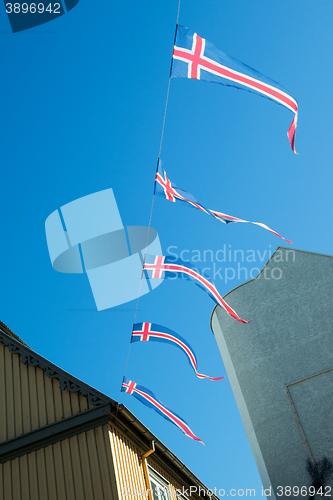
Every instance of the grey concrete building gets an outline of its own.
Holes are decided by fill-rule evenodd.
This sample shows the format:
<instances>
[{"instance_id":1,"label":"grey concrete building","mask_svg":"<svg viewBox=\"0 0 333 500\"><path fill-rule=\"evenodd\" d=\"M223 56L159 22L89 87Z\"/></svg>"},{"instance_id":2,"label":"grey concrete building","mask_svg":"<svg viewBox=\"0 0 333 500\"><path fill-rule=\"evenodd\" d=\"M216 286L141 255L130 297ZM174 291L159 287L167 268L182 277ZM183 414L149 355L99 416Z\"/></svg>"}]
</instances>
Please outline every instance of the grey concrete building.
<instances>
[{"instance_id":1,"label":"grey concrete building","mask_svg":"<svg viewBox=\"0 0 333 500\"><path fill-rule=\"evenodd\" d=\"M239 286L225 295L226 302L244 319L254 319L248 324L242 324L232 318L219 306L215 307L211 320L212 329L217 341L246 431L265 489L270 488L272 498L310 498L314 486L322 488L316 498L333 498L333 302L333 257L279 247L260 272L258 277Z\"/></svg>"}]
</instances>

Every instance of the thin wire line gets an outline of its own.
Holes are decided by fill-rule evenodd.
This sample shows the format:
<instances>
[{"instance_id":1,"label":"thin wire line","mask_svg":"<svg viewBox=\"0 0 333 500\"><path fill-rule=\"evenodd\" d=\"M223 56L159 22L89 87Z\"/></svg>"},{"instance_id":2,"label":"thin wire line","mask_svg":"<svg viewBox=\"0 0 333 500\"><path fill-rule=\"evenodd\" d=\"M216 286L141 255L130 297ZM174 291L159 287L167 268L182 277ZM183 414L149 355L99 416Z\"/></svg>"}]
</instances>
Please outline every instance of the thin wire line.
<instances>
[{"instance_id":1,"label":"thin wire line","mask_svg":"<svg viewBox=\"0 0 333 500\"><path fill-rule=\"evenodd\" d=\"M159 152L158 156L158 160L159 162L160 158L162 147L164 132L166 115L168 102L169 94L170 90L171 76L171 70L170 72L168 84L167 95L166 99L164 115L162 129L160 144ZM158 164L157 167L158 169Z\"/></svg>"},{"instance_id":2,"label":"thin wire line","mask_svg":"<svg viewBox=\"0 0 333 500\"><path fill-rule=\"evenodd\" d=\"M148 229L147 234L147 238L145 248L142 271L140 281L138 294L133 322L133 326L134 326L136 319L139 301L140 297L141 287L142 282L144 273L144 267L145 263L151 225L154 204L155 194L155 177L154 179L154 189L151 207L150 214ZM157 172L160 160L161 153L163 141L166 117L170 89L171 79L172 63L173 59L171 57L171 64L168 83L167 93L163 120L159 151L156 169L155 173ZM127 376L126 375L132 342L130 342L126 361L125 370L123 377ZM177 17L175 32L175 38L176 38L179 16L181 0L179 0L178 6ZM122 397L122 391L120 390L119 400L118 404L120 405L121 395ZM118 413L118 406L117 411ZM131 334L132 337L132 331Z\"/></svg>"},{"instance_id":3,"label":"thin wire line","mask_svg":"<svg viewBox=\"0 0 333 500\"><path fill-rule=\"evenodd\" d=\"M154 202L155 194L154 192L153 196L150 214L149 225L148 227L147 238L145 249L144 259L140 281L139 288L134 317L131 335L132 336L133 327L135 323L137 314L138 307L140 296L141 287L144 270L144 267L146 255L148 241L150 229L152 217ZM127 376L126 375L129 358L130 354L131 346L132 342L130 340L127 357L124 374L123 377ZM122 397L122 392L120 389L119 403L120 405L121 395Z\"/></svg>"},{"instance_id":4,"label":"thin wire line","mask_svg":"<svg viewBox=\"0 0 333 500\"><path fill-rule=\"evenodd\" d=\"M178 9L177 15L176 26L178 25L179 18L180 8L181 0L179 0Z\"/></svg>"}]
</instances>

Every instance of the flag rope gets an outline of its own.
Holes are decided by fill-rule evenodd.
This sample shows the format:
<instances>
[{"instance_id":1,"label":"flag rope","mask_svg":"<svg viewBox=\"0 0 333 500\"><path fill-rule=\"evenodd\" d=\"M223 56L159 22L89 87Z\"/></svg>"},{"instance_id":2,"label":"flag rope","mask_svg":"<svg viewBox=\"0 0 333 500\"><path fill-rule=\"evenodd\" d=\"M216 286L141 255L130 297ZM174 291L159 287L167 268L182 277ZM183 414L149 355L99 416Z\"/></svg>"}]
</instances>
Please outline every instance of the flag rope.
<instances>
[{"instance_id":1,"label":"flag rope","mask_svg":"<svg viewBox=\"0 0 333 500\"><path fill-rule=\"evenodd\" d=\"M139 287L138 294L134 316L133 325L131 331L131 339L134 323L135 325L140 296L142 280L144 272L144 268L148 243L153 211L155 195L155 177L154 180L154 189L151 207L150 214L145 251L142 268L142 272ZM165 106L162 127L160 143L157 164L155 174L157 173L160 160L161 153L163 141L166 117L167 110L170 90L173 57L171 57L171 63L168 84ZM179 18L181 0L179 0L178 5L176 24L175 31L174 40L175 44L176 37ZM130 339L126 363L125 367L124 378L126 375L131 347L131 341ZM122 390L120 388L119 402L119 406L122 394ZM117 410L118 413L118 407Z\"/></svg>"}]
</instances>

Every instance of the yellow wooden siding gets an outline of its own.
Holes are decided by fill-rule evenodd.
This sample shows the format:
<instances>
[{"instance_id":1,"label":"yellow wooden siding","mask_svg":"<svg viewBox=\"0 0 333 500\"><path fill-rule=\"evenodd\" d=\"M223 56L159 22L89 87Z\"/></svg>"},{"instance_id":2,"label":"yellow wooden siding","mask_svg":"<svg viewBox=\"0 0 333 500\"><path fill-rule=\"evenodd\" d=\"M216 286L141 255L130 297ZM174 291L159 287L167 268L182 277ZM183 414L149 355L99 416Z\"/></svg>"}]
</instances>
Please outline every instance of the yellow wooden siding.
<instances>
[{"instance_id":1,"label":"yellow wooden siding","mask_svg":"<svg viewBox=\"0 0 333 500\"><path fill-rule=\"evenodd\" d=\"M118 500L117 489L109 440L108 424L99 427L77 435L0 465L0 500Z\"/></svg>"},{"instance_id":2,"label":"yellow wooden siding","mask_svg":"<svg viewBox=\"0 0 333 500\"><path fill-rule=\"evenodd\" d=\"M0 465L0 500L119 500L144 500L148 497L138 492L146 492L144 473L141 456L144 450L140 449L122 432L115 425L107 424L40 449ZM81 394L59 389L59 380L48 378L40 368L22 364L20 355L10 353L7 347L0 344L0 396L2 403L0 407L0 443L94 407ZM154 463L154 453L146 460L170 485L171 500L177 500L175 490L180 487L172 478ZM129 490L136 490L136 495L126 495Z\"/></svg>"},{"instance_id":3,"label":"yellow wooden siding","mask_svg":"<svg viewBox=\"0 0 333 500\"><path fill-rule=\"evenodd\" d=\"M129 490L144 491L146 490L143 469L140 456L144 452L138 448L129 440L118 431L114 426L109 426L109 435L112 454L114 460L119 499L133 500L135 498L144 500L145 496L126 496Z\"/></svg>"},{"instance_id":4,"label":"yellow wooden siding","mask_svg":"<svg viewBox=\"0 0 333 500\"><path fill-rule=\"evenodd\" d=\"M60 382L56 379L49 379L42 370L27 364L23 366L20 354L11 354L8 348L0 343L0 396L2 403L0 407L0 443L46 425L94 407L88 403L87 399L78 393L70 393L67 388L63 391L59 388Z\"/></svg>"},{"instance_id":5,"label":"yellow wooden siding","mask_svg":"<svg viewBox=\"0 0 333 500\"><path fill-rule=\"evenodd\" d=\"M109 430L111 449L115 464L115 470L119 496L119 500L144 500L148 496L144 494L140 495L140 491L146 493L146 489L143 466L141 456L144 452L136 446L116 428L111 424ZM153 455L155 454L151 454L147 461L169 484L171 500L177 500L175 489L180 488L170 476L154 464ZM133 494L129 494L132 490Z\"/></svg>"}]
</instances>

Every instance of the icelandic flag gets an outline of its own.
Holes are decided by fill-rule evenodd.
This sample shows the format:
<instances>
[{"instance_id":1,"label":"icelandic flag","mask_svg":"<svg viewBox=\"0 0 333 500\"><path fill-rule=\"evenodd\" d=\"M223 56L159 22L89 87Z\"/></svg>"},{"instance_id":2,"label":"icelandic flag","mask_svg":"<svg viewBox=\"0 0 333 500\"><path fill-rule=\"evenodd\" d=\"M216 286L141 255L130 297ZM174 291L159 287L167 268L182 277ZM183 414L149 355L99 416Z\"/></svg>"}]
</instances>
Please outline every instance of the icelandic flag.
<instances>
[{"instance_id":1,"label":"icelandic flag","mask_svg":"<svg viewBox=\"0 0 333 500\"><path fill-rule=\"evenodd\" d=\"M194 435L186 422L179 416L161 403L151 391L144 387L139 385L132 381L124 377L121 389L121 391L132 395L148 407L153 409L163 417L167 420L171 422L184 432L185 435L204 444L202 440Z\"/></svg>"},{"instance_id":2,"label":"icelandic flag","mask_svg":"<svg viewBox=\"0 0 333 500\"><path fill-rule=\"evenodd\" d=\"M221 377L213 378L203 374L198 373L197 368L197 360L192 348L185 339L175 332L163 326L146 322L134 324L132 333L131 342L144 341L153 341L169 343L181 349L186 355L198 378L202 379L205 378L215 381L224 379L226 377Z\"/></svg>"},{"instance_id":3,"label":"icelandic flag","mask_svg":"<svg viewBox=\"0 0 333 500\"><path fill-rule=\"evenodd\" d=\"M172 77L182 77L195 79L222 84L257 93L274 101L290 109L295 115L291 125L288 131L288 138L293 152L297 154L295 148L295 136L297 124L298 110L298 105L296 101L284 87L247 65L225 54L219 49L211 43L202 38L189 29L178 25L175 44L173 54Z\"/></svg>"},{"instance_id":4,"label":"icelandic flag","mask_svg":"<svg viewBox=\"0 0 333 500\"><path fill-rule=\"evenodd\" d=\"M154 193L170 201L174 202L179 201L193 206L210 215L213 215L210 210L206 209L196 201L196 200L191 194L184 190L178 187L170 181L163 167L160 158L158 161L158 166L155 178L155 184Z\"/></svg>"},{"instance_id":5,"label":"icelandic flag","mask_svg":"<svg viewBox=\"0 0 333 500\"><path fill-rule=\"evenodd\" d=\"M212 216L222 222L226 224L234 222L239 222L255 224L271 232L291 244L292 242L286 239L263 223L257 222L252 222L235 217L213 210L207 209L197 202L191 194L178 187L170 181L162 165L161 159L160 161L159 159L157 172L155 178L155 194L156 194L170 201L174 202L178 201L189 204L193 207L198 209Z\"/></svg>"},{"instance_id":6,"label":"icelandic flag","mask_svg":"<svg viewBox=\"0 0 333 500\"><path fill-rule=\"evenodd\" d=\"M158 256L146 255L146 257L143 269L148 273L149 278L170 279L178 278L187 279L195 282L195 284L208 293L211 298L219 305L226 310L229 315L242 323L248 323L253 320L248 321L241 319L237 314L224 300L217 290L215 286L207 275L203 273L200 273L196 267L187 262L186 263L180 259L175 259L171 256Z\"/></svg>"}]
</instances>

